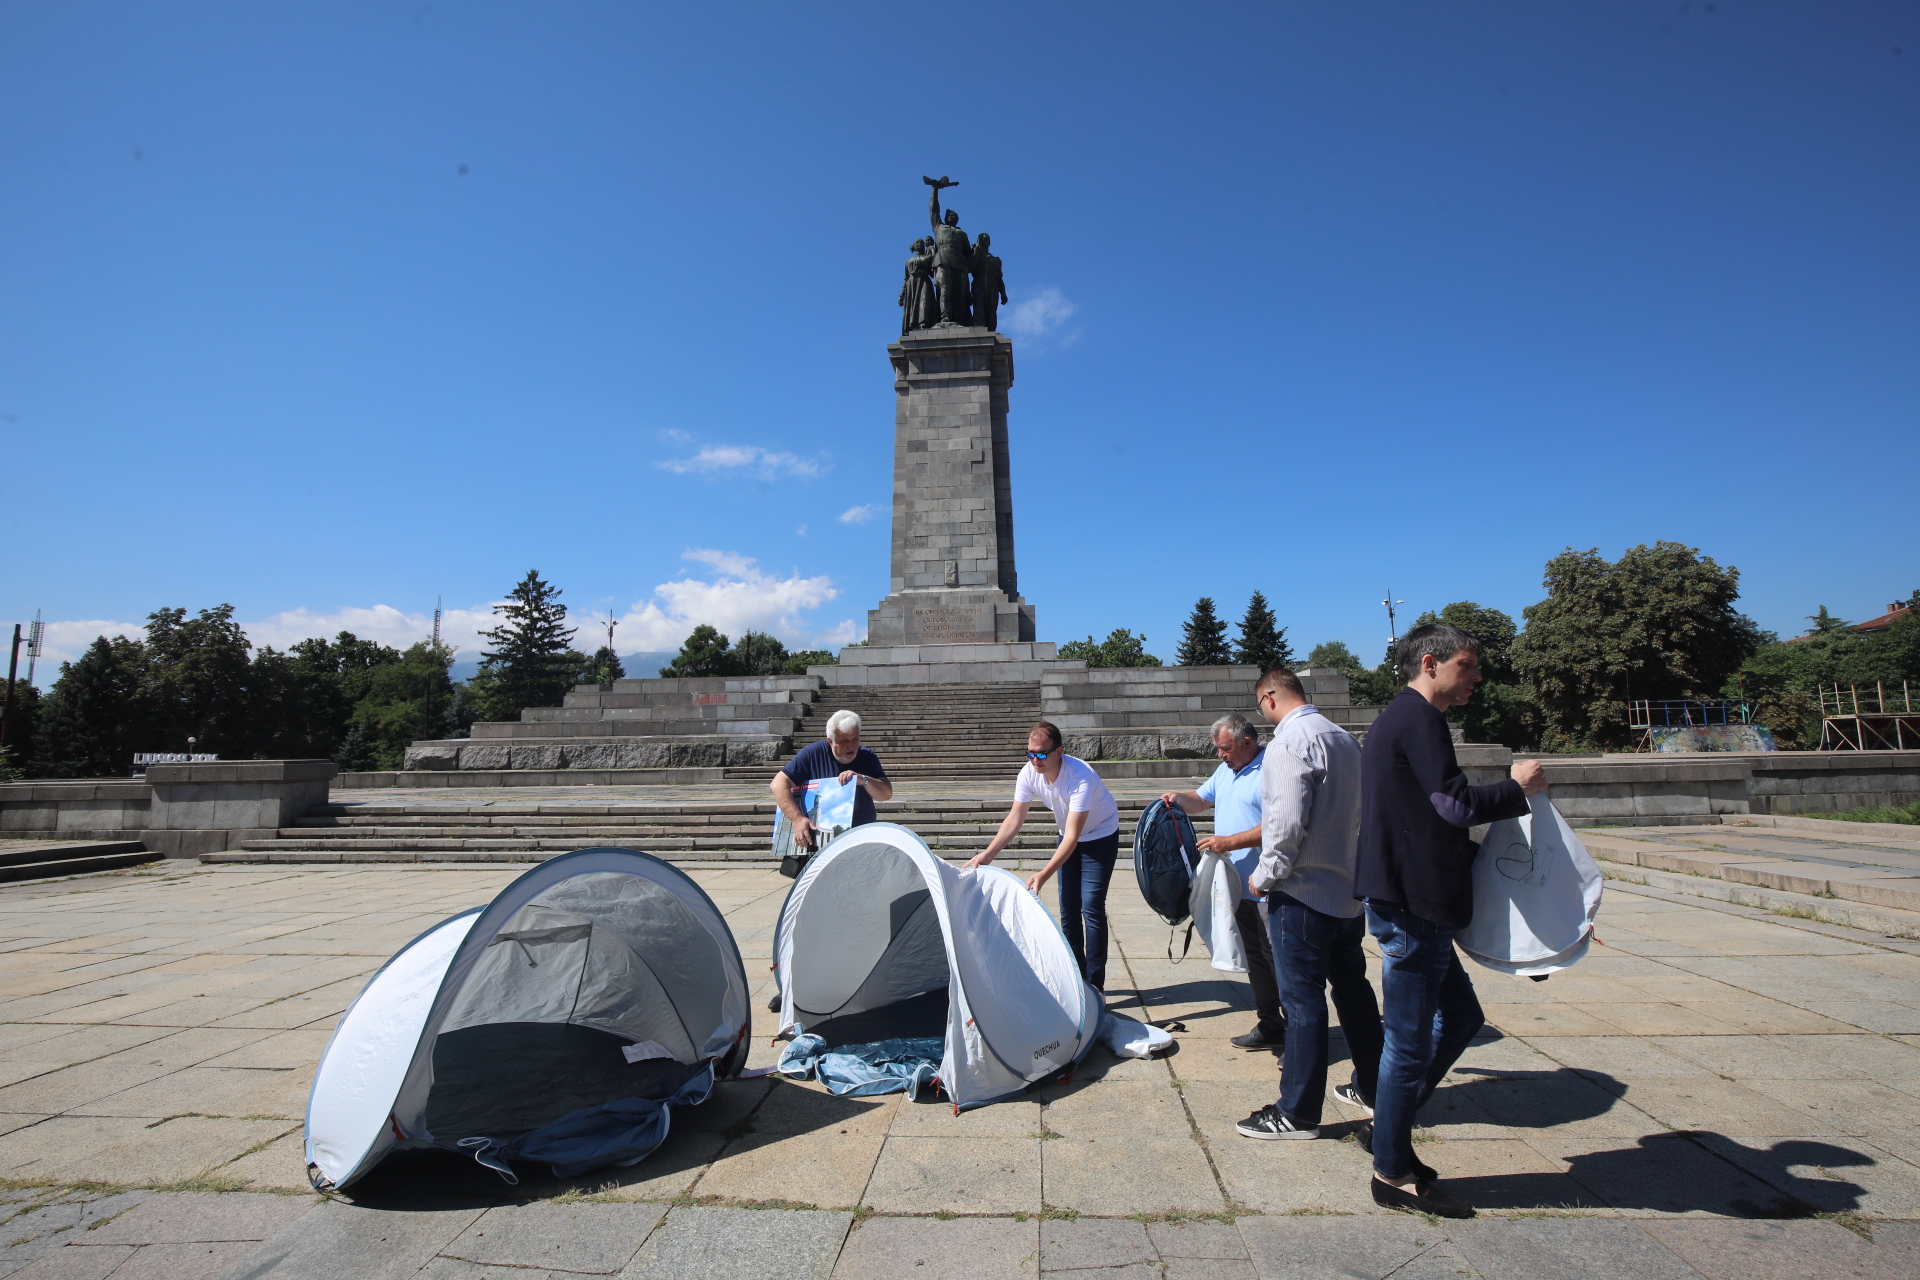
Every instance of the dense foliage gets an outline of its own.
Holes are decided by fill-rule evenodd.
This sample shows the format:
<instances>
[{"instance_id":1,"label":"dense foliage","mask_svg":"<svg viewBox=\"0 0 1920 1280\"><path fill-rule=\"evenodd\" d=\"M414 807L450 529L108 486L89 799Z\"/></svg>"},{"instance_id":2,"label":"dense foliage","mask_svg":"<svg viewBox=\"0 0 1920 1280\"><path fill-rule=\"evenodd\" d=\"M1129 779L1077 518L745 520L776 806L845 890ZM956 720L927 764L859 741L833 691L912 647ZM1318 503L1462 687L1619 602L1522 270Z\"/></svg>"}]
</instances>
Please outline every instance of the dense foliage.
<instances>
[{"instance_id":1,"label":"dense foliage","mask_svg":"<svg viewBox=\"0 0 1920 1280\"><path fill-rule=\"evenodd\" d=\"M1189 618L1183 625L1183 637L1176 655L1176 664L1183 666L1217 666L1232 665L1233 658L1227 639L1227 623L1216 614L1214 602L1211 597L1200 597Z\"/></svg>"},{"instance_id":2,"label":"dense foliage","mask_svg":"<svg viewBox=\"0 0 1920 1280\"><path fill-rule=\"evenodd\" d=\"M190 617L185 609L162 609L149 616L144 638L98 637L78 659L61 665L59 678L36 704L31 749L12 753L23 773L36 777L126 776L136 752L186 752L189 748L230 758L332 758L348 769L397 768L411 740L464 734L473 714L447 677L453 651L423 642L401 651L342 632L333 640L307 639L283 653L267 646L255 652L225 604Z\"/></svg>"},{"instance_id":3,"label":"dense foliage","mask_svg":"<svg viewBox=\"0 0 1920 1280\"><path fill-rule=\"evenodd\" d=\"M1771 727L1777 745L1785 749L1809 749L1819 746L1822 719L1818 700L1819 686L1843 684L1866 685L1890 681L1911 681L1920 693L1920 590L1906 602L1913 611L1881 631L1861 633L1844 630L1845 624L1827 614L1824 606L1807 620L1813 625L1810 633L1793 641L1764 643L1747 659L1726 686L1726 695L1747 697L1756 703L1756 720Z\"/></svg>"},{"instance_id":4,"label":"dense foliage","mask_svg":"<svg viewBox=\"0 0 1920 1280\"><path fill-rule=\"evenodd\" d=\"M1732 607L1738 595L1738 572L1675 542L1632 547L1611 564L1595 550L1563 552L1546 565L1547 599L1525 610L1526 630L1512 645L1513 666L1532 688L1542 719L1541 745L1550 750L1589 745L1619 750L1630 746L1629 700L1713 697L1765 639L1755 624Z\"/></svg>"},{"instance_id":5,"label":"dense foliage","mask_svg":"<svg viewBox=\"0 0 1920 1280\"><path fill-rule=\"evenodd\" d=\"M1089 667L1153 667L1162 665L1160 658L1145 651L1146 636L1121 628L1111 631L1104 641L1096 643L1090 635L1084 640L1067 642L1058 646L1057 654L1059 658L1084 660Z\"/></svg>"},{"instance_id":6,"label":"dense foliage","mask_svg":"<svg viewBox=\"0 0 1920 1280\"><path fill-rule=\"evenodd\" d=\"M790 653L775 636L750 630L742 635L737 645L711 625L701 624L694 629L670 663L658 669L661 677L705 677L755 675L804 675L808 666L835 665L838 659L831 650L803 650Z\"/></svg>"}]
</instances>

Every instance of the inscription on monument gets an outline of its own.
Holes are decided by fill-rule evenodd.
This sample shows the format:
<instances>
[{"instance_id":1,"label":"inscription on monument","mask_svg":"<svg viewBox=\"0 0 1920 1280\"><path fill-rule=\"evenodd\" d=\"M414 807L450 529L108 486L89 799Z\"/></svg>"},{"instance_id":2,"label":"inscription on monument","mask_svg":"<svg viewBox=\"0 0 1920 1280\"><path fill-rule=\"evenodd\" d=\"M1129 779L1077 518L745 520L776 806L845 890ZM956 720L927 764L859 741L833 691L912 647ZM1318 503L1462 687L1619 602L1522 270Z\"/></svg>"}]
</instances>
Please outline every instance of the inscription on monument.
<instances>
[{"instance_id":1,"label":"inscription on monument","mask_svg":"<svg viewBox=\"0 0 1920 1280\"><path fill-rule=\"evenodd\" d=\"M993 642L995 638L995 611L991 602L974 605L947 605L915 607L909 611L905 640L907 644L926 643L960 643Z\"/></svg>"}]
</instances>

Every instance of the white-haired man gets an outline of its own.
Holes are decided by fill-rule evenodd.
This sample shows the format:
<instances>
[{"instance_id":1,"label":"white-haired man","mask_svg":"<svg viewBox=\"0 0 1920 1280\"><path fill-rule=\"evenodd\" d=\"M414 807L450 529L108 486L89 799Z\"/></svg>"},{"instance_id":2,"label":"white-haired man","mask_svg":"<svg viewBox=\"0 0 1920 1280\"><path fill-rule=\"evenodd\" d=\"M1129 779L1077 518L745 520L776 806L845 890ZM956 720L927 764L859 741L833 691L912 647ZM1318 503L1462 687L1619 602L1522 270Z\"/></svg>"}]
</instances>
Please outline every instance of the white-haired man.
<instances>
[{"instance_id":1,"label":"white-haired man","mask_svg":"<svg viewBox=\"0 0 1920 1280\"><path fill-rule=\"evenodd\" d=\"M802 749L776 773L769 784L776 803L791 821L795 841L805 847L813 842L813 828L800 799L811 782L833 777L843 784L856 777L859 781L854 803L853 825L857 826L878 821L874 800L889 800L894 790L876 754L860 745L861 718L854 712L839 709L827 720L827 737Z\"/></svg>"}]
</instances>

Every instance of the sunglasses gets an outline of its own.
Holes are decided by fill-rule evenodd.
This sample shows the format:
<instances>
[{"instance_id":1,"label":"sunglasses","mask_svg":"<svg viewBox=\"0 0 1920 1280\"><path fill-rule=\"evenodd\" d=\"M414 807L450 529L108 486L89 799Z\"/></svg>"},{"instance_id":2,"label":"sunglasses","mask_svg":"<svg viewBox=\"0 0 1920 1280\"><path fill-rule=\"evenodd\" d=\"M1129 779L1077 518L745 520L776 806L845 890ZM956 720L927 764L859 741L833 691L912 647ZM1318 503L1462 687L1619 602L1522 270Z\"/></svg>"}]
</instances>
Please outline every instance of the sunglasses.
<instances>
[{"instance_id":1,"label":"sunglasses","mask_svg":"<svg viewBox=\"0 0 1920 1280\"><path fill-rule=\"evenodd\" d=\"M1033 751L1029 750L1027 754L1029 758L1037 762L1044 761L1049 758L1051 752L1041 751Z\"/></svg>"}]
</instances>

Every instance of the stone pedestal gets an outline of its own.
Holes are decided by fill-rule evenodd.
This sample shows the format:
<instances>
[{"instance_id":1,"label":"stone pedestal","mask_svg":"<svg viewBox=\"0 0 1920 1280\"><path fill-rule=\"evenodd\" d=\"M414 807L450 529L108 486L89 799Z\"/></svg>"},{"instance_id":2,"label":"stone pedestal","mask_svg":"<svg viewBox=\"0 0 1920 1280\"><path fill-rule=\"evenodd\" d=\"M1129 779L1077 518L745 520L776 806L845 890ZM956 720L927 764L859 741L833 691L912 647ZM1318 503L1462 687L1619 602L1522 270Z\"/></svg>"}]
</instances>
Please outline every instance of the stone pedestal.
<instances>
[{"instance_id":1,"label":"stone pedestal","mask_svg":"<svg viewBox=\"0 0 1920 1280\"><path fill-rule=\"evenodd\" d=\"M1019 596L1015 566L1007 429L1007 394L1013 378L1011 341L984 328L949 326L915 331L889 347L897 396L890 594L869 614L868 645L878 647L1032 642L1035 610Z\"/></svg>"},{"instance_id":2,"label":"stone pedestal","mask_svg":"<svg viewBox=\"0 0 1920 1280\"><path fill-rule=\"evenodd\" d=\"M338 769L330 760L274 760L155 765L147 768L145 781L152 788L148 827L143 837L147 848L170 857L191 857L236 847L244 839L272 838L297 818L327 803L330 784Z\"/></svg>"}]
</instances>

